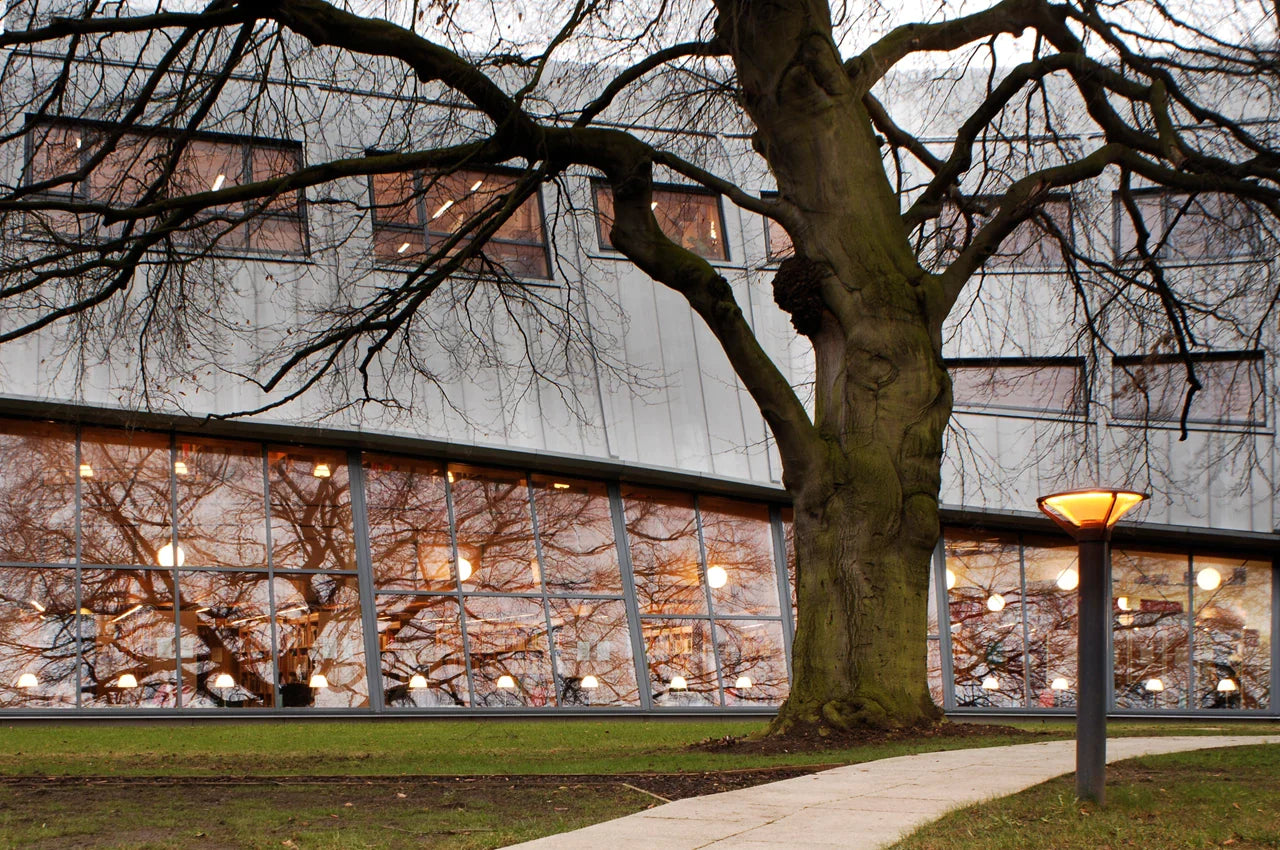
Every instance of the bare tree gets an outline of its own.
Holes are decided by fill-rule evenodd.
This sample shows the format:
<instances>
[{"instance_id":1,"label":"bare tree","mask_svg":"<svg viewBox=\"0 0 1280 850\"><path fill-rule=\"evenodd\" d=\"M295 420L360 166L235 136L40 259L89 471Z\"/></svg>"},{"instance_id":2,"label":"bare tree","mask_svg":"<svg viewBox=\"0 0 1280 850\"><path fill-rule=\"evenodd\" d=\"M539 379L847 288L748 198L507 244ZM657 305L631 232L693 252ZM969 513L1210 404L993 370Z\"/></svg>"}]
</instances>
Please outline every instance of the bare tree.
<instances>
[{"instance_id":1,"label":"bare tree","mask_svg":"<svg viewBox=\"0 0 1280 850\"><path fill-rule=\"evenodd\" d=\"M591 338L577 304L519 281L521 207L550 183L562 216L577 214L565 177L583 172L600 175L611 205L608 240L637 267L684 298L714 335L773 432L794 501L799 610L792 691L773 728L911 724L938 716L926 686L924 643L929 560L939 533L939 486L953 388L941 355L947 327L963 329L974 298L1009 298L982 285L984 267L1033 229L1059 245L1080 329L1101 352L1119 332L1150 335L1185 368L1185 421L1196 391L1197 327L1213 318L1256 340L1276 294L1265 275L1242 283L1234 321L1213 289L1168 273L1170 236L1199 204L1238 232L1269 233L1280 203L1280 154L1271 125L1276 101L1275 10L1266 4L1012 0L905 24L880 5L791 0L630 4L585 0L525 19L522 4L433 2L397 8L394 21L317 0L215 1L199 9L136 10L95 0L14 3L3 36L4 143L29 146L25 176L2 190L1 343L66 325L68 345L109 348L131 333L146 380L148 363L220 363L247 326L267 356L252 373L266 409L333 380L351 399L410 405L388 377L409 371L432 380L481 356L572 387L574 364L600 360L608 342ZM385 243L414 261L390 286L368 286L339 266L328 306L281 332L237 313L236 289L215 256L217 247L304 243L308 237L288 200L306 192L312 206L367 213L387 222L470 169L506 165L509 177L477 193L451 231L425 245ZM653 210L655 175L677 174L781 225L795 247L772 281L776 300L814 350L811 408L769 357L720 271L685 240L672 238ZM281 138L316 118L326 100L373 85L402 94L391 108L348 118L380 127L377 147L313 163L284 143L222 183L207 129ZM776 182L777 194L763 197L726 179L722 153L706 136L622 129L620 125L746 129L756 165ZM1117 185L1125 247L1121 256L1054 214L1057 200ZM1162 187L1179 200L1152 225L1139 187ZM351 228L311 235L313 252L351 237ZM384 196L350 188L415 174Z\"/></svg>"}]
</instances>

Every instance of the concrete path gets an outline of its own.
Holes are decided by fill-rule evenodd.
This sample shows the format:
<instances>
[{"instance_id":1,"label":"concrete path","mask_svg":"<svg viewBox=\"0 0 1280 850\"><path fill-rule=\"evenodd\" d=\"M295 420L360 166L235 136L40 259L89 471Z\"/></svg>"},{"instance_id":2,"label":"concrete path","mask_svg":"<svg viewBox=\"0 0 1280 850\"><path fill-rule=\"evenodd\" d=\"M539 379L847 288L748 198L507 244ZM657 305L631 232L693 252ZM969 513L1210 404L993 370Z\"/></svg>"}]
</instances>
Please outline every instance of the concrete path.
<instances>
[{"instance_id":1,"label":"concrete path","mask_svg":"<svg viewBox=\"0 0 1280 850\"><path fill-rule=\"evenodd\" d=\"M956 808L1016 792L1061 775L1074 772L1074 739L1048 742L913 755L837 768L810 775L718 794L680 800L628 816L513 846L562 850L629 850L633 848L680 850L711 847L740 850L809 847L871 850L892 844L920 826ZM1280 735L1117 738L1108 739L1108 762L1145 755L1228 746L1280 743Z\"/></svg>"}]
</instances>

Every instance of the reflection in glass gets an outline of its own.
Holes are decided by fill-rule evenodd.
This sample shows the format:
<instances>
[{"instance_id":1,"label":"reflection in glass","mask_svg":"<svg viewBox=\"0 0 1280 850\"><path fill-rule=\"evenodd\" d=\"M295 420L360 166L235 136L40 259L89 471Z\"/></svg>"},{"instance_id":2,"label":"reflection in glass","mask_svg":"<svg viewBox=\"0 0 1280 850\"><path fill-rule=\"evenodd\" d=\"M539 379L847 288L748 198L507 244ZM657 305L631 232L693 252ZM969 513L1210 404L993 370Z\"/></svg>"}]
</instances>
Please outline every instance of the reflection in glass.
<instances>
[{"instance_id":1,"label":"reflection in glass","mask_svg":"<svg viewBox=\"0 0 1280 850\"><path fill-rule=\"evenodd\" d=\"M622 585L609 501L604 483L535 475L532 480L542 557L542 575L549 593L622 594Z\"/></svg>"},{"instance_id":2,"label":"reflection in glass","mask_svg":"<svg viewBox=\"0 0 1280 850\"><path fill-rule=\"evenodd\" d=\"M722 667L725 705L779 705L790 691L781 623L776 621L718 620L715 627L717 649Z\"/></svg>"},{"instance_id":3,"label":"reflection in glass","mask_svg":"<svg viewBox=\"0 0 1280 850\"><path fill-rule=\"evenodd\" d=\"M700 574L700 557L692 495L657 490L625 489L623 495L629 544L640 611L644 614L706 614L706 598Z\"/></svg>"},{"instance_id":4,"label":"reflection in glass","mask_svg":"<svg viewBox=\"0 0 1280 850\"><path fill-rule=\"evenodd\" d=\"M80 474L81 484L81 507L82 561L87 564L157 566L159 549L171 542L171 486L169 437L162 435L132 431L86 428L82 433Z\"/></svg>"},{"instance_id":5,"label":"reflection in glass","mask_svg":"<svg viewBox=\"0 0 1280 850\"><path fill-rule=\"evenodd\" d=\"M779 614L778 583L768 506L760 504L734 501L713 497L701 497L698 503L708 566L707 576L716 615L743 614L774 616Z\"/></svg>"},{"instance_id":6,"label":"reflection in glass","mask_svg":"<svg viewBox=\"0 0 1280 850\"><path fill-rule=\"evenodd\" d=\"M649 685L655 706L710 707L719 705L717 677L709 623L700 619L650 619L642 621L642 630L649 673Z\"/></svg>"},{"instance_id":7,"label":"reflection in glass","mask_svg":"<svg viewBox=\"0 0 1280 850\"><path fill-rule=\"evenodd\" d=\"M177 701L177 654L171 570L84 570L82 576L80 617L78 625L81 655L81 705L91 707L139 707L174 708Z\"/></svg>"},{"instance_id":8,"label":"reflection in glass","mask_svg":"<svg viewBox=\"0 0 1280 850\"><path fill-rule=\"evenodd\" d=\"M1076 546L1028 541L1024 547L1025 577L1027 598L1025 605L1028 638L1027 661L1032 707L1074 707L1077 688L1077 642L1078 570Z\"/></svg>"},{"instance_id":9,"label":"reflection in glass","mask_svg":"<svg viewBox=\"0 0 1280 850\"><path fill-rule=\"evenodd\" d=\"M944 687L942 673L942 666L940 640L931 638L927 640L927 667L928 685L931 697L936 705L940 706L944 705Z\"/></svg>"},{"instance_id":10,"label":"reflection in glass","mask_svg":"<svg viewBox=\"0 0 1280 850\"><path fill-rule=\"evenodd\" d=\"M541 600L518 597L471 597L465 601L466 629L471 658L476 705L489 707L506 706L546 706L555 704L545 618Z\"/></svg>"},{"instance_id":11,"label":"reflection in glass","mask_svg":"<svg viewBox=\"0 0 1280 850\"><path fill-rule=\"evenodd\" d=\"M1188 688L1188 557L1184 554L1164 554L1112 549L1112 590L1115 702L1117 708L1178 708L1187 706Z\"/></svg>"},{"instance_id":12,"label":"reflection in glass","mask_svg":"<svg viewBox=\"0 0 1280 850\"><path fill-rule=\"evenodd\" d=\"M1021 579L1017 538L988 534L948 533L945 538L946 566L957 579L948 594L952 637L953 665L957 704L961 706L998 707L1022 706L1024 701L1024 672Z\"/></svg>"},{"instance_id":13,"label":"reflection in glass","mask_svg":"<svg viewBox=\"0 0 1280 850\"><path fill-rule=\"evenodd\" d=\"M439 463L365 454L364 460L366 499L368 505L370 547L375 587L426 590L453 590L452 549L449 533L444 471Z\"/></svg>"},{"instance_id":14,"label":"reflection in glass","mask_svg":"<svg viewBox=\"0 0 1280 850\"><path fill-rule=\"evenodd\" d=\"M173 468L178 500L178 543L182 553L175 558L166 555L162 561L171 564L175 560L186 566L220 566L256 570L266 570L265 508L262 454L259 444L209 440L189 441L184 439L178 445Z\"/></svg>"},{"instance_id":15,"label":"reflection in glass","mask_svg":"<svg viewBox=\"0 0 1280 850\"><path fill-rule=\"evenodd\" d=\"M1192 708L1264 709L1269 706L1271 636L1272 568L1270 562L1200 556L1193 558L1195 630L1194 639L1196 696Z\"/></svg>"},{"instance_id":16,"label":"reflection in glass","mask_svg":"<svg viewBox=\"0 0 1280 850\"><path fill-rule=\"evenodd\" d=\"M279 665L279 684L282 706L286 708L301 707L336 708L362 707L368 704L362 625L356 576L341 574L295 574L274 579L275 618Z\"/></svg>"},{"instance_id":17,"label":"reflection in glass","mask_svg":"<svg viewBox=\"0 0 1280 850\"><path fill-rule=\"evenodd\" d=\"M639 697L626 610L623 602L617 600L553 598L549 601L561 706L598 706L637 705Z\"/></svg>"},{"instance_id":18,"label":"reflection in glass","mask_svg":"<svg viewBox=\"0 0 1280 850\"><path fill-rule=\"evenodd\" d=\"M451 465L448 472L451 477L458 552L458 573L464 590L512 593L541 591L541 569L536 557L526 480L522 473Z\"/></svg>"},{"instance_id":19,"label":"reflection in glass","mask_svg":"<svg viewBox=\"0 0 1280 850\"><path fill-rule=\"evenodd\" d=\"M0 568L0 708L71 708L76 704L75 573L71 570Z\"/></svg>"},{"instance_id":20,"label":"reflection in glass","mask_svg":"<svg viewBox=\"0 0 1280 850\"><path fill-rule=\"evenodd\" d=\"M378 595L377 600L377 618L385 705L392 707L466 706L470 704L462 637L456 598L438 596Z\"/></svg>"},{"instance_id":21,"label":"reflection in glass","mask_svg":"<svg viewBox=\"0 0 1280 850\"><path fill-rule=\"evenodd\" d=\"M74 428L47 423L0 420L0 561L27 563L55 563L72 561L75 554L75 482L77 477Z\"/></svg>"},{"instance_id":22,"label":"reflection in glass","mask_svg":"<svg viewBox=\"0 0 1280 850\"><path fill-rule=\"evenodd\" d=\"M781 518L783 526L784 552L788 578L788 586L792 611L792 623L798 622L798 617L796 593L796 555L794 535L794 510L786 506L781 512Z\"/></svg>"},{"instance_id":23,"label":"reflection in glass","mask_svg":"<svg viewBox=\"0 0 1280 850\"><path fill-rule=\"evenodd\" d=\"M276 570L306 569L355 570L349 483L345 456L337 452L314 450L285 451L271 450L268 454L270 469L271 531L273 565Z\"/></svg>"},{"instance_id":24,"label":"reflection in glass","mask_svg":"<svg viewBox=\"0 0 1280 850\"><path fill-rule=\"evenodd\" d=\"M274 686L268 577L260 573L209 572L181 571L179 575L180 603L180 646L182 661L183 707L269 708L274 706Z\"/></svg>"}]
</instances>

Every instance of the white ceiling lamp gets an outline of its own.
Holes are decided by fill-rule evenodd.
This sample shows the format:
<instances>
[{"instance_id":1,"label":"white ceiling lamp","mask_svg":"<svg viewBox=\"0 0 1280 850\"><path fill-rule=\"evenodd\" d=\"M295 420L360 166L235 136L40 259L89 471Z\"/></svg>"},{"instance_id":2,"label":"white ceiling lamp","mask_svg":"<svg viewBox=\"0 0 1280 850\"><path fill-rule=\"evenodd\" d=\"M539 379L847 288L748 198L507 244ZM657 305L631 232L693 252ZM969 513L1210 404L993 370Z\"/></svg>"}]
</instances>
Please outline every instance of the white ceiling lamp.
<instances>
[{"instance_id":1,"label":"white ceiling lamp","mask_svg":"<svg viewBox=\"0 0 1280 850\"><path fill-rule=\"evenodd\" d=\"M330 687L326 677L326 676L320 673L313 673L309 680L309 687L313 689L322 689Z\"/></svg>"},{"instance_id":2,"label":"white ceiling lamp","mask_svg":"<svg viewBox=\"0 0 1280 850\"><path fill-rule=\"evenodd\" d=\"M1006 606L1006 600L1000 593L993 593L986 601L987 608L992 612L1001 612Z\"/></svg>"},{"instance_id":3,"label":"white ceiling lamp","mask_svg":"<svg viewBox=\"0 0 1280 850\"><path fill-rule=\"evenodd\" d=\"M582 689L596 689L600 686L597 678L593 675L588 674L582 678L580 685Z\"/></svg>"},{"instance_id":4,"label":"white ceiling lamp","mask_svg":"<svg viewBox=\"0 0 1280 850\"><path fill-rule=\"evenodd\" d=\"M412 690L422 690L428 688L428 683L426 677L420 674L415 674L410 677L408 687Z\"/></svg>"},{"instance_id":5,"label":"white ceiling lamp","mask_svg":"<svg viewBox=\"0 0 1280 850\"><path fill-rule=\"evenodd\" d=\"M552 487L558 490L566 490L571 488L571 484L560 482L553 482Z\"/></svg>"},{"instance_id":6,"label":"white ceiling lamp","mask_svg":"<svg viewBox=\"0 0 1280 850\"><path fill-rule=\"evenodd\" d=\"M1217 687L1217 691L1221 693L1229 693L1237 691L1238 687L1234 680L1230 678L1224 678L1219 680Z\"/></svg>"},{"instance_id":7,"label":"white ceiling lamp","mask_svg":"<svg viewBox=\"0 0 1280 850\"><path fill-rule=\"evenodd\" d=\"M484 184L484 179L479 179L474 182L470 188L470 192L474 193L480 189Z\"/></svg>"},{"instance_id":8,"label":"white ceiling lamp","mask_svg":"<svg viewBox=\"0 0 1280 850\"><path fill-rule=\"evenodd\" d=\"M999 681L995 676L988 676L983 679L981 685L982 689L990 691L998 690L1000 686Z\"/></svg>"},{"instance_id":9,"label":"white ceiling lamp","mask_svg":"<svg viewBox=\"0 0 1280 850\"><path fill-rule=\"evenodd\" d=\"M1079 584L1079 573L1074 569L1069 568L1061 573L1056 580L1057 587L1065 591L1070 591L1076 589Z\"/></svg>"},{"instance_id":10,"label":"white ceiling lamp","mask_svg":"<svg viewBox=\"0 0 1280 850\"><path fill-rule=\"evenodd\" d=\"M234 689L236 686L234 679L230 674L225 672L218 675L215 680L213 687L217 689Z\"/></svg>"},{"instance_id":11,"label":"white ceiling lamp","mask_svg":"<svg viewBox=\"0 0 1280 850\"><path fill-rule=\"evenodd\" d=\"M121 614L108 621L113 624L128 618L145 606L141 603L140 603L133 606Z\"/></svg>"},{"instance_id":12,"label":"white ceiling lamp","mask_svg":"<svg viewBox=\"0 0 1280 850\"><path fill-rule=\"evenodd\" d=\"M447 200L435 211L430 220L434 221L441 216L454 205L454 200Z\"/></svg>"},{"instance_id":13,"label":"white ceiling lamp","mask_svg":"<svg viewBox=\"0 0 1280 850\"><path fill-rule=\"evenodd\" d=\"M171 568L175 566L182 567L185 563L185 553L180 545L175 548L172 543L167 543L157 551L157 562L161 567Z\"/></svg>"},{"instance_id":14,"label":"white ceiling lamp","mask_svg":"<svg viewBox=\"0 0 1280 850\"><path fill-rule=\"evenodd\" d=\"M1131 611L1130 601L1127 596L1121 596L1116 599L1117 608L1121 611Z\"/></svg>"},{"instance_id":15,"label":"white ceiling lamp","mask_svg":"<svg viewBox=\"0 0 1280 850\"><path fill-rule=\"evenodd\" d=\"M396 252L398 255L402 255L409 250L411 246L411 242L403 242L398 248Z\"/></svg>"},{"instance_id":16,"label":"white ceiling lamp","mask_svg":"<svg viewBox=\"0 0 1280 850\"><path fill-rule=\"evenodd\" d=\"M711 588L716 589L724 587L728 582L728 573L722 566L714 565L708 568L707 573L707 578L708 584Z\"/></svg>"},{"instance_id":17,"label":"white ceiling lamp","mask_svg":"<svg viewBox=\"0 0 1280 850\"><path fill-rule=\"evenodd\" d=\"M46 612L46 608L43 604L33 599L28 602L37 612L42 613Z\"/></svg>"},{"instance_id":18,"label":"white ceiling lamp","mask_svg":"<svg viewBox=\"0 0 1280 850\"><path fill-rule=\"evenodd\" d=\"M681 675L676 675L670 680L669 687L670 690L687 690L687 683L685 678Z\"/></svg>"},{"instance_id":19,"label":"white ceiling lamp","mask_svg":"<svg viewBox=\"0 0 1280 850\"><path fill-rule=\"evenodd\" d=\"M735 682L735 689L740 690L745 690L753 687L753 682L747 675L738 676Z\"/></svg>"},{"instance_id":20,"label":"white ceiling lamp","mask_svg":"<svg viewBox=\"0 0 1280 850\"><path fill-rule=\"evenodd\" d=\"M79 474L81 478L93 478L95 473L93 467L88 463L81 463L79 466Z\"/></svg>"},{"instance_id":21,"label":"white ceiling lamp","mask_svg":"<svg viewBox=\"0 0 1280 850\"><path fill-rule=\"evenodd\" d=\"M174 464L174 473L177 475L184 476L190 473L187 464L181 460L177 460Z\"/></svg>"},{"instance_id":22,"label":"white ceiling lamp","mask_svg":"<svg viewBox=\"0 0 1280 850\"><path fill-rule=\"evenodd\" d=\"M1216 589L1221 585L1222 579L1221 573L1216 569L1212 567L1207 567L1197 572L1196 577L1196 583L1202 590L1211 591Z\"/></svg>"},{"instance_id":23,"label":"white ceiling lamp","mask_svg":"<svg viewBox=\"0 0 1280 850\"><path fill-rule=\"evenodd\" d=\"M1146 691L1153 693L1163 692L1165 688L1164 684L1160 678L1151 678L1146 681L1144 686Z\"/></svg>"},{"instance_id":24,"label":"white ceiling lamp","mask_svg":"<svg viewBox=\"0 0 1280 850\"><path fill-rule=\"evenodd\" d=\"M317 463L313 466L312 475L317 478L330 478L332 474L332 470L328 464L321 462L322 463Z\"/></svg>"},{"instance_id":25,"label":"white ceiling lamp","mask_svg":"<svg viewBox=\"0 0 1280 850\"><path fill-rule=\"evenodd\" d=\"M955 572L948 567L945 572L946 587L948 591L955 587L957 579Z\"/></svg>"},{"instance_id":26,"label":"white ceiling lamp","mask_svg":"<svg viewBox=\"0 0 1280 850\"><path fill-rule=\"evenodd\" d=\"M457 560L458 578L460 582L465 582L473 575L473 568L471 563L467 558L459 556Z\"/></svg>"},{"instance_id":27,"label":"white ceiling lamp","mask_svg":"<svg viewBox=\"0 0 1280 850\"><path fill-rule=\"evenodd\" d=\"M516 690L516 683L513 677L504 673L497 680L496 685L499 689L508 690Z\"/></svg>"},{"instance_id":28,"label":"white ceiling lamp","mask_svg":"<svg viewBox=\"0 0 1280 850\"><path fill-rule=\"evenodd\" d=\"M117 687L121 689L129 689L136 688L138 684L136 677L130 673L122 674L117 681Z\"/></svg>"},{"instance_id":29,"label":"white ceiling lamp","mask_svg":"<svg viewBox=\"0 0 1280 850\"><path fill-rule=\"evenodd\" d=\"M215 178L211 186L211 191L219 191L225 183L226 178L225 174L221 173L215 176Z\"/></svg>"},{"instance_id":30,"label":"white ceiling lamp","mask_svg":"<svg viewBox=\"0 0 1280 850\"><path fill-rule=\"evenodd\" d=\"M34 673L26 672L20 675L16 684L17 688L28 689L38 687L39 683Z\"/></svg>"},{"instance_id":31,"label":"white ceiling lamp","mask_svg":"<svg viewBox=\"0 0 1280 850\"><path fill-rule=\"evenodd\" d=\"M1065 691L1070 689L1070 683L1066 678L1062 677L1056 677L1051 684L1051 689L1055 691Z\"/></svg>"}]
</instances>

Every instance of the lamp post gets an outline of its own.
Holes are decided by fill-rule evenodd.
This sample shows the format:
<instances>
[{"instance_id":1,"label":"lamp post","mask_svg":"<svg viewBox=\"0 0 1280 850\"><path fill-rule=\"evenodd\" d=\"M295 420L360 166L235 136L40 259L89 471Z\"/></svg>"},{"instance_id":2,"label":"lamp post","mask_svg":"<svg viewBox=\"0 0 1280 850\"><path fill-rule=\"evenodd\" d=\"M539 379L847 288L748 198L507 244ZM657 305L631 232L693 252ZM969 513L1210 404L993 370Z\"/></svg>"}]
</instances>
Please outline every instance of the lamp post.
<instances>
[{"instance_id":1,"label":"lamp post","mask_svg":"<svg viewBox=\"0 0 1280 850\"><path fill-rule=\"evenodd\" d=\"M1076 767L1076 794L1079 799L1104 804L1106 738L1106 632L1108 628L1107 593L1110 536L1112 527L1119 518L1147 498L1145 494L1115 489L1096 488L1064 492L1040 497L1037 506L1077 541L1079 571Z\"/></svg>"}]
</instances>

